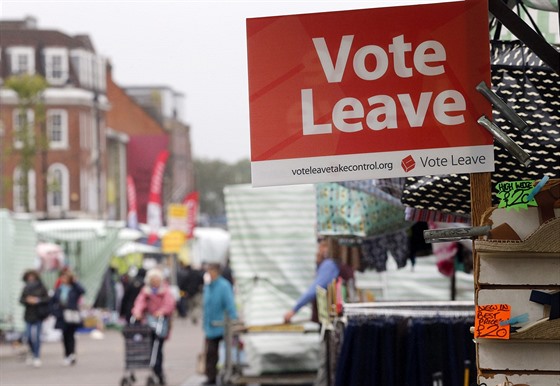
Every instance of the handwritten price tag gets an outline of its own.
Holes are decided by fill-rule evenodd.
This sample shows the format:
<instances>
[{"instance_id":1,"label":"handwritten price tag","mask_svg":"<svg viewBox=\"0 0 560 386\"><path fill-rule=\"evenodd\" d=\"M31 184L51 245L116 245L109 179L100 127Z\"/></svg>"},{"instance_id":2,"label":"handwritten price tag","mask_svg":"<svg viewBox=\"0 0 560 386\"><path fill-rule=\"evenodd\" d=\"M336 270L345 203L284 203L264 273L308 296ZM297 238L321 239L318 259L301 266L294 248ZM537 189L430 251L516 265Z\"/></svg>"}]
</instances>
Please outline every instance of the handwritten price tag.
<instances>
[{"instance_id":1,"label":"handwritten price tag","mask_svg":"<svg viewBox=\"0 0 560 386\"><path fill-rule=\"evenodd\" d=\"M510 335L510 325L500 326L500 321L510 320L511 306L506 304L493 304L489 305L476 306L475 325L475 330L474 337L477 338L502 339L509 339Z\"/></svg>"},{"instance_id":2,"label":"handwritten price tag","mask_svg":"<svg viewBox=\"0 0 560 386\"><path fill-rule=\"evenodd\" d=\"M529 180L525 181L503 182L496 184L497 191L496 194L500 200L499 207L509 209L514 208L519 209L523 208L526 209L530 206L537 206L537 202L533 199L528 202L526 200L530 193L534 189L533 182L534 181Z\"/></svg>"}]
</instances>

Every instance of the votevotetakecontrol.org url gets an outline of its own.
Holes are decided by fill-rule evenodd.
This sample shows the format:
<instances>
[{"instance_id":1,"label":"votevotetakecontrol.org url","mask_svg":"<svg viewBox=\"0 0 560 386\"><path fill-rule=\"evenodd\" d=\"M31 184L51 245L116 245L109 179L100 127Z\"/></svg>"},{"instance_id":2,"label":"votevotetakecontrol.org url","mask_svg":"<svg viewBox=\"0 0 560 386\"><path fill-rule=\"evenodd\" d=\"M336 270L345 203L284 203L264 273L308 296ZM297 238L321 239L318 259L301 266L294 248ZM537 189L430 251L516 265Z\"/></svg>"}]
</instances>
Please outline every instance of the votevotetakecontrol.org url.
<instances>
[{"instance_id":1,"label":"votevotetakecontrol.org url","mask_svg":"<svg viewBox=\"0 0 560 386\"><path fill-rule=\"evenodd\" d=\"M316 167L312 166L293 169L291 171L294 176L299 175L308 175L325 174L338 173L357 172L379 170L384 170L393 171L393 162L378 162L376 161L372 163L346 164L348 165L341 164L322 167Z\"/></svg>"}]
</instances>

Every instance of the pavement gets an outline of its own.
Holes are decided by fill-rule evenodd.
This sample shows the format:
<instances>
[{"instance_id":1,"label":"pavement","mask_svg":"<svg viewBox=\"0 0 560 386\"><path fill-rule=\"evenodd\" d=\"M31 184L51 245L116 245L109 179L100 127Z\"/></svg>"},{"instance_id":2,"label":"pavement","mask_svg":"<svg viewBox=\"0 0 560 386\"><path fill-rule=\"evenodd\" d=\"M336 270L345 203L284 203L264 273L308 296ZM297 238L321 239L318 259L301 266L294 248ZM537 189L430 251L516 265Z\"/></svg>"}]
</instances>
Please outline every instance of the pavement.
<instances>
[{"instance_id":1,"label":"pavement","mask_svg":"<svg viewBox=\"0 0 560 386\"><path fill-rule=\"evenodd\" d=\"M76 336L77 363L73 366L64 366L62 361L63 357L63 347L61 342L43 342L41 350L42 366L38 369L25 364L25 347L17 347L7 344L0 344L0 386L119 386L123 376L128 375L125 371L125 357L124 340L122 334L116 330L108 329L102 332L102 338L89 333L81 333ZM186 319L174 318L170 337L164 344L164 369L168 386L199 386L206 378L196 373L197 356L202 350L204 340L201 324L195 325ZM137 379L136 385L145 385L147 377L151 374L148 368L134 371Z\"/></svg>"}]
</instances>

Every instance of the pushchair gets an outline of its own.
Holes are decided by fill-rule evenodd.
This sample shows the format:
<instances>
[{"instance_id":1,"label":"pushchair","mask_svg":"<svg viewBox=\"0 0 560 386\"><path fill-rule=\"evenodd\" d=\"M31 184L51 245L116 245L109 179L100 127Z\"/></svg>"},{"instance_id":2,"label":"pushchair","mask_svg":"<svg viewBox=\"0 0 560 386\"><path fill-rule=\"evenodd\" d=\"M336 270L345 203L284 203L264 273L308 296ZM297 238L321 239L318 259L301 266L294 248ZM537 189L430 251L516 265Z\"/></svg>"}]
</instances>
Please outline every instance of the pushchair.
<instances>
[{"instance_id":1,"label":"pushchair","mask_svg":"<svg viewBox=\"0 0 560 386\"><path fill-rule=\"evenodd\" d=\"M132 386L137 380L134 370L141 369L153 369L155 364L160 340L165 335L166 321L164 317L158 317L154 324L138 324L133 318L129 324L124 326L122 332L125 344L125 374L121 379L120 386ZM154 374L150 373L146 380L146 386L154 386L157 384ZM154 343L154 331L156 337Z\"/></svg>"}]
</instances>

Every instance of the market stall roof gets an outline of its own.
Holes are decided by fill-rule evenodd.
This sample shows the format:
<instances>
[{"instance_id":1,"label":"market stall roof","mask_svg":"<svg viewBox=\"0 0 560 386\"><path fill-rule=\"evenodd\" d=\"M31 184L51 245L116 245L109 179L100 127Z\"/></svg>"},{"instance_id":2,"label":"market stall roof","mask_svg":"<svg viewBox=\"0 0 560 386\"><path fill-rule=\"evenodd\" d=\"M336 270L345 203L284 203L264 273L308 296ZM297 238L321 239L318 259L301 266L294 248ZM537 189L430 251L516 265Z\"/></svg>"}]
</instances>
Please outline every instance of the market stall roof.
<instances>
[{"instance_id":1,"label":"market stall roof","mask_svg":"<svg viewBox=\"0 0 560 386\"><path fill-rule=\"evenodd\" d=\"M119 229L119 239L124 241L129 240L138 240L143 234L141 231L129 228L125 228L123 222L109 222L97 220L79 219L70 219L67 220L37 221L33 223L34 228L40 238L53 238L60 241L70 241L89 240L106 237L108 228L112 228Z\"/></svg>"},{"instance_id":2,"label":"market stall roof","mask_svg":"<svg viewBox=\"0 0 560 386\"><path fill-rule=\"evenodd\" d=\"M110 222L98 220L78 219L71 219L67 220L35 221L32 224L39 240L60 244L63 248L66 258L65 264L70 266L78 275L80 281L86 289L85 300L86 304L93 304L103 277L109 265L109 260L120 246L129 241L134 241L143 236L142 232L132 229L124 228L124 222ZM44 272L43 278L47 285L52 285L56 276L56 272Z\"/></svg>"},{"instance_id":3,"label":"market stall roof","mask_svg":"<svg viewBox=\"0 0 560 386\"><path fill-rule=\"evenodd\" d=\"M161 253L161 248L154 246L138 242L130 241L124 244L115 251L114 256L124 256L135 253Z\"/></svg>"}]
</instances>

